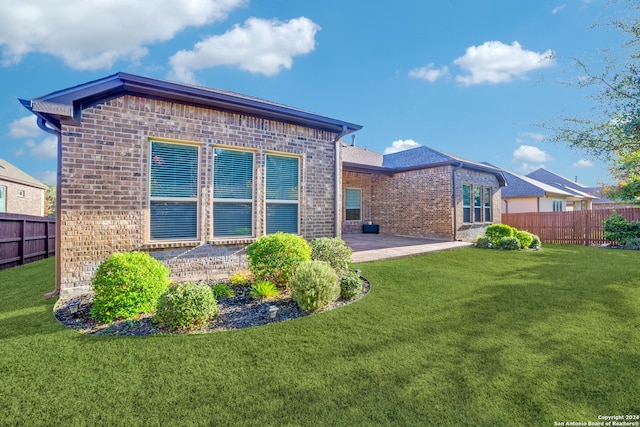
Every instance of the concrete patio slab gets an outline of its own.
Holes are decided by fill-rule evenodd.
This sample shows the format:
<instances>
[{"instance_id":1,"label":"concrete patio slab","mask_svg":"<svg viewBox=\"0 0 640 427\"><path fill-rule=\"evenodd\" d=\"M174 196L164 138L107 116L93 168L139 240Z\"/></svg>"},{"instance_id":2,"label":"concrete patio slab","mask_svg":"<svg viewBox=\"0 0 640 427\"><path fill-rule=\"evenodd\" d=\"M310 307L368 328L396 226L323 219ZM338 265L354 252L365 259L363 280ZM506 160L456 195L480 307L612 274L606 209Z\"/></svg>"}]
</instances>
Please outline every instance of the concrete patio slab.
<instances>
[{"instance_id":1,"label":"concrete patio slab","mask_svg":"<svg viewBox=\"0 0 640 427\"><path fill-rule=\"evenodd\" d=\"M394 236L375 234L346 234L341 237L349 247L353 250L352 259L353 263L372 261L416 255L431 252L452 249L462 247L471 246L472 244L468 242L433 240L399 236Z\"/></svg>"}]
</instances>

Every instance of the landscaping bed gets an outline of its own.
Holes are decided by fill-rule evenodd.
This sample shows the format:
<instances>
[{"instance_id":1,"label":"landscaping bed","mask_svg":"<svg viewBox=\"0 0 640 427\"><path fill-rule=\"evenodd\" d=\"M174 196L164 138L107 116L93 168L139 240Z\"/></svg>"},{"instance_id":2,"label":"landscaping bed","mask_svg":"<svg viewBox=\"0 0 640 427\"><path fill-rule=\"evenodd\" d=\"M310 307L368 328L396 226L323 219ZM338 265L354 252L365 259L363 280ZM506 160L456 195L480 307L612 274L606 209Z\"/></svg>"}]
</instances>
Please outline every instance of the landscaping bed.
<instances>
[{"instance_id":1,"label":"landscaping bed","mask_svg":"<svg viewBox=\"0 0 640 427\"><path fill-rule=\"evenodd\" d=\"M297 303L291 299L290 290L285 290L277 300L258 300L250 297L251 288L244 286L237 286L229 285L234 297L222 297L218 299L218 316L205 326L187 333L204 333L245 328L289 320L309 315L298 307ZM62 324L83 334L102 335L143 336L176 333L153 324L153 313L142 314L133 319L116 321L108 324L99 322L90 315L93 298L90 293L70 299L58 301L54 309L55 318ZM320 312L331 310L348 304L358 300L368 293L370 286L369 282L363 278L363 288L361 294L350 300L340 299L332 303ZM269 309L273 306L278 307L275 316L271 319ZM74 306L74 312L70 309Z\"/></svg>"}]
</instances>

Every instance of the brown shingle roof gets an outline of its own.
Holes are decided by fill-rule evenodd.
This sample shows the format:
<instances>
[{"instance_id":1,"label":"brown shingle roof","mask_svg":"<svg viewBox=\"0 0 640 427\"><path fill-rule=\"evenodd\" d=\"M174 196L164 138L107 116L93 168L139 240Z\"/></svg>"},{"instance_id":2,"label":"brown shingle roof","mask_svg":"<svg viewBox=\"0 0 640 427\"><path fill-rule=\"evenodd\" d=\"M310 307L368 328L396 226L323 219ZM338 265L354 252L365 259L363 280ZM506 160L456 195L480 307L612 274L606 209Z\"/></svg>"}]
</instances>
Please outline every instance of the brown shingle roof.
<instances>
[{"instance_id":1,"label":"brown shingle roof","mask_svg":"<svg viewBox=\"0 0 640 427\"><path fill-rule=\"evenodd\" d=\"M3 180L23 184L29 186L44 189L48 189L46 185L40 181L32 177L3 159L0 159L0 180Z\"/></svg>"}]
</instances>

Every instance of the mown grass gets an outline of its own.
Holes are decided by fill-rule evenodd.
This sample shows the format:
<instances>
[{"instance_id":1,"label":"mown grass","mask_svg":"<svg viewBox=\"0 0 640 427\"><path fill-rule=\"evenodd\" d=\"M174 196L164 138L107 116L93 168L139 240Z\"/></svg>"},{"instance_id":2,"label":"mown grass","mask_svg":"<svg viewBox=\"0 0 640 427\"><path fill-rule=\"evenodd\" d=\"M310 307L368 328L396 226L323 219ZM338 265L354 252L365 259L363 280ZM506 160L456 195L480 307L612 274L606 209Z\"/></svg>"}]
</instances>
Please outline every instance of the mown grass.
<instances>
[{"instance_id":1,"label":"mown grass","mask_svg":"<svg viewBox=\"0 0 640 427\"><path fill-rule=\"evenodd\" d=\"M209 334L142 337L97 337L80 335L59 325L52 316L53 302L41 296L53 288L53 259L0 272L0 425L430 425L553 425L555 421L597 421L598 415L640 414L640 252L550 245L540 252L506 252L468 248L357 266L372 283L371 293L360 301L337 310L282 323L236 331Z\"/></svg>"}]
</instances>

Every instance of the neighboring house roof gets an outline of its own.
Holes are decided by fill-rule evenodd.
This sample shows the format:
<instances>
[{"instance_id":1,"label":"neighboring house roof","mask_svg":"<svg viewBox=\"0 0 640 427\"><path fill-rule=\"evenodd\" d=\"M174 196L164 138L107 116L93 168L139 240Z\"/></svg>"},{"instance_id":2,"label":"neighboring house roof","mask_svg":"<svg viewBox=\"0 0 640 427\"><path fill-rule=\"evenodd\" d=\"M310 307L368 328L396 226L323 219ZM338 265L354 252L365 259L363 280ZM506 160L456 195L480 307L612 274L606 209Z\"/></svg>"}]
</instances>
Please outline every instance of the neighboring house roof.
<instances>
[{"instance_id":1,"label":"neighboring house roof","mask_svg":"<svg viewBox=\"0 0 640 427\"><path fill-rule=\"evenodd\" d=\"M442 152L425 146L421 146L399 152L382 155L375 154L382 157L382 164L377 163L379 158L372 155L364 155L359 147L348 146L343 148L343 170L361 172L366 171L390 174L413 170L423 169L449 165L462 167L492 174L496 176L501 186L505 186L507 182L501 170L493 166L468 160L461 157Z\"/></svg>"},{"instance_id":2,"label":"neighboring house roof","mask_svg":"<svg viewBox=\"0 0 640 427\"><path fill-rule=\"evenodd\" d=\"M252 115L304 126L347 134L361 129L362 126L309 112L280 104L227 91L156 79L119 72L113 75L29 100L19 100L24 106L60 132L60 123L67 120L77 123L81 121L83 109L109 99L128 94L150 97ZM39 121L41 128L46 124Z\"/></svg>"},{"instance_id":3,"label":"neighboring house roof","mask_svg":"<svg viewBox=\"0 0 640 427\"><path fill-rule=\"evenodd\" d=\"M573 194L536 180L531 178L503 170L503 172L507 179L509 185L503 189L501 194L502 198L513 198L536 197L547 197L551 195L563 197L573 197Z\"/></svg>"},{"instance_id":4,"label":"neighboring house roof","mask_svg":"<svg viewBox=\"0 0 640 427\"><path fill-rule=\"evenodd\" d=\"M356 146L344 146L342 149L342 161L347 162L379 167L383 167L383 161L384 157L382 154L371 151L365 148L361 148Z\"/></svg>"},{"instance_id":5,"label":"neighboring house roof","mask_svg":"<svg viewBox=\"0 0 640 427\"><path fill-rule=\"evenodd\" d=\"M590 188L579 183L568 179L542 168L540 168L526 175L527 177L532 178L538 181L543 182L554 187L568 192L574 195L582 198L597 199L597 197L590 194Z\"/></svg>"},{"instance_id":6,"label":"neighboring house roof","mask_svg":"<svg viewBox=\"0 0 640 427\"><path fill-rule=\"evenodd\" d=\"M2 180L21 184L45 190L48 188L45 184L29 175L3 159L0 159L0 180Z\"/></svg>"}]
</instances>

